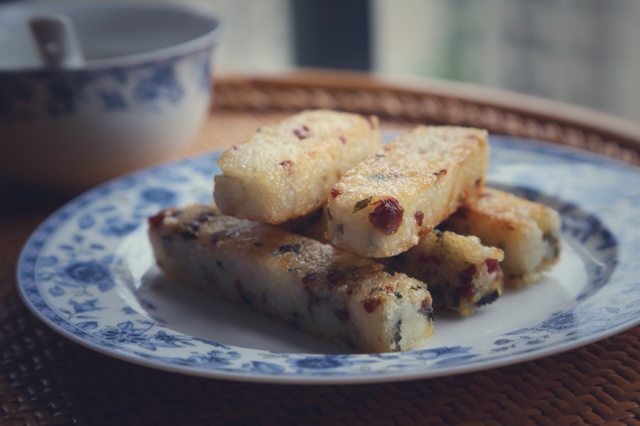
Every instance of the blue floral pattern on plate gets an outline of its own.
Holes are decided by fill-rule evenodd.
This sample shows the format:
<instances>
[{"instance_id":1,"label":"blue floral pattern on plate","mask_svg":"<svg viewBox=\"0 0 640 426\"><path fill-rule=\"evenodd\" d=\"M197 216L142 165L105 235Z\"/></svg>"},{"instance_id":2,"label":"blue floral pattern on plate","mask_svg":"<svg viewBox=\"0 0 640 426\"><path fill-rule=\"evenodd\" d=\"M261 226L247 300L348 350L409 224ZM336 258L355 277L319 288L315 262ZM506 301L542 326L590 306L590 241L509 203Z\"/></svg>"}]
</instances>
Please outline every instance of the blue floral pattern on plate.
<instances>
[{"instance_id":1,"label":"blue floral pattern on plate","mask_svg":"<svg viewBox=\"0 0 640 426\"><path fill-rule=\"evenodd\" d=\"M475 336L438 340L439 317L432 345L424 349L400 353L364 354L286 352L233 345L174 328L172 322L163 319L164 307L146 299L138 287L140 279L151 266L150 252L141 241L145 240L146 217L167 206L211 201L211 176L218 172L215 153L149 169L112 181L77 198L50 217L34 233L23 250L18 267L18 287L25 302L39 318L66 337L102 353L155 368L208 377L282 383L356 383L425 378L490 368L545 356L592 342L640 323L640 265L635 258L640 249L640 172L635 168L595 155L540 142L492 135L492 164L489 176L490 184L554 206L563 217L563 242L569 253L559 266L565 277L577 277L562 303L529 312L531 320L502 324L498 331L483 335L474 331L483 316L441 321L470 329ZM534 296L546 306L542 292L531 286L513 298ZM551 281L547 288L559 287Z\"/></svg>"}]
</instances>

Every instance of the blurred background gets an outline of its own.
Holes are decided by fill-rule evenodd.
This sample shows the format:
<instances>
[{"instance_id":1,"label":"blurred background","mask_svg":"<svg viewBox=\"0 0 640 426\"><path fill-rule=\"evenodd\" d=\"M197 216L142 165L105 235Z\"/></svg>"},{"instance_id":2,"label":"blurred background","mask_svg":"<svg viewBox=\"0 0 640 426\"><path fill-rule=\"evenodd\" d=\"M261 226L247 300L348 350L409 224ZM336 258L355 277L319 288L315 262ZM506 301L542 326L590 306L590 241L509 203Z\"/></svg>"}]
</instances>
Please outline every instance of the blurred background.
<instances>
[{"instance_id":1,"label":"blurred background","mask_svg":"<svg viewBox=\"0 0 640 426\"><path fill-rule=\"evenodd\" d=\"M270 0L189 0L182 3L210 6L228 21L228 31L216 54L216 70L221 73L234 72L272 72L300 66L374 72L396 76L424 77L460 81L536 95L592 108L640 122L640 1L634 0Z\"/></svg>"}]
</instances>

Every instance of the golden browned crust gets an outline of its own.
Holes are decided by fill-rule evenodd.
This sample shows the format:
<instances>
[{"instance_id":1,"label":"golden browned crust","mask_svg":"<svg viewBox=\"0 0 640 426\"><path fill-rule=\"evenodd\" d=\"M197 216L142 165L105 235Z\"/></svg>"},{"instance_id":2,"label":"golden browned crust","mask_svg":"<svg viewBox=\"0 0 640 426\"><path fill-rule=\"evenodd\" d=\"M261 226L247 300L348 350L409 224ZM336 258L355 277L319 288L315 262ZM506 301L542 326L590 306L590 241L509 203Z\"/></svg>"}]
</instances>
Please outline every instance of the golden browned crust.
<instances>
[{"instance_id":1,"label":"golden browned crust","mask_svg":"<svg viewBox=\"0 0 640 426\"><path fill-rule=\"evenodd\" d=\"M183 209L167 209L149 219L149 235L158 265L165 274L178 282L188 284L230 301L247 306L254 311L293 325L301 330L354 348L363 352L379 352L407 350L418 347L432 334L433 322L430 294L424 284L401 273L392 274L383 270L383 266L369 259L364 259L311 239L290 233L278 227L216 214L207 206L190 206Z\"/></svg>"},{"instance_id":2,"label":"golden browned crust","mask_svg":"<svg viewBox=\"0 0 640 426\"><path fill-rule=\"evenodd\" d=\"M218 161L221 171L220 175L215 176L214 196L216 204L224 214L240 218L275 224L310 213L324 203L331 187L347 169L379 150L383 146L376 116L367 118L359 115L327 110L314 110L300 113L271 126L260 128L241 143L233 146L222 154Z\"/></svg>"},{"instance_id":3,"label":"golden browned crust","mask_svg":"<svg viewBox=\"0 0 640 426\"><path fill-rule=\"evenodd\" d=\"M488 166L489 152L487 132L483 130L458 127L431 127L421 126L389 143L381 152L350 169L339 182L334 185L328 199L329 221L327 236L331 243L348 251L367 257L389 257L400 253L417 244L420 236L426 234L455 211L464 199L474 194L483 187Z\"/></svg>"},{"instance_id":4,"label":"golden browned crust","mask_svg":"<svg viewBox=\"0 0 640 426\"><path fill-rule=\"evenodd\" d=\"M505 275L505 284L518 287L539 280L543 271L547 270L558 261L561 249L560 242L560 229L561 223L559 214L549 206L527 200L506 192L486 187L477 197L470 199L453 215L444 222L444 227L461 234L478 236L484 244L498 247L504 250L505 258L501 265Z\"/></svg>"}]
</instances>

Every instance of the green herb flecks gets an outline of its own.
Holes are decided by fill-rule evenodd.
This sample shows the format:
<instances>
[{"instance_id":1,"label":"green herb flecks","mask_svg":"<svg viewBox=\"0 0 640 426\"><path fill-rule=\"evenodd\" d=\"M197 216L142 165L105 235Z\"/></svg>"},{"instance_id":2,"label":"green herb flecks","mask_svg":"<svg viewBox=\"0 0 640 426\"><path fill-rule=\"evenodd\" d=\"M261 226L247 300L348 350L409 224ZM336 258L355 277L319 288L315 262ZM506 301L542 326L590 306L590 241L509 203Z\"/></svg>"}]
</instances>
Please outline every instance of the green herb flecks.
<instances>
[{"instance_id":1,"label":"green herb flecks","mask_svg":"<svg viewBox=\"0 0 640 426\"><path fill-rule=\"evenodd\" d=\"M368 198L358 201L354 206L352 214L353 213L354 214L359 211L365 208L370 204L372 197L368 197Z\"/></svg>"}]
</instances>

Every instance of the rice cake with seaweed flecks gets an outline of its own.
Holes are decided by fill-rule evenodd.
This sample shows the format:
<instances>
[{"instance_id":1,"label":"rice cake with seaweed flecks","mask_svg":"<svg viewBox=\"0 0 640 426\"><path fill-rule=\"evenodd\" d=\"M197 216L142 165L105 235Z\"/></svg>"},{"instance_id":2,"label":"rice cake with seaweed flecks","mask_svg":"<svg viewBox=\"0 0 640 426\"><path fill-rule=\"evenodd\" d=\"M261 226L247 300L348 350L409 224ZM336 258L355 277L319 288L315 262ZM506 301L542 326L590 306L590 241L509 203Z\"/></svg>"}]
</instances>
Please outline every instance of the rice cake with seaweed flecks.
<instances>
[{"instance_id":1,"label":"rice cake with seaweed flecks","mask_svg":"<svg viewBox=\"0 0 640 426\"><path fill-rule=\"evenodd\" d=\"M504 258L504 253L500 249L483 245L478 237L461 235L448 231L441 231L437 229L422 238L418 244L402 254L389 259L391 266L396 270L428 284L436 309L442 308L457 311L463 316L470 316L476 308L492 303L498 299L503 292L503 273L499 264Z\"/></svg>"},{"instance_id":2,"label":"rice cake with seaweed flecks","mask_svg":"<svg viewBox=\"0 0 640 426\"><path fill-rule=\"evenodd\" d=\"M325 110L309 110L292 116L278 123L260 128L241 143L233 146L225 151L217 161L222 173L215 176L214 199L223 214L245 219L275 224L308 214L324 204L329 190L345 171L367 157L380 150L382 146L382 138L376 117L366 117L356 114Z\"/></svg>"},{"instance_id":3,"label":"rice cake with seaweed flecks","mask_svg":"<svg viewBox=\"0 0 640 426\"><path fill-rule=\"evenodd\" d=\"M433 331L432 299L426 285L401 273L392 274L383 270L383 266L369 259L364 259L314 240L290 233L278 227L216 214L210 206L196 206L179 209L165 209L149 219L149 236L158 266L171 279L200 289L221 298L247 307L256 312L272 317L309 333L356 349L361 352L382 352L411 350L422 346Z\"/></svg>"},{"instance_id":4,"label":"rice cake with seaweed flecks","mask_svg":"<svg viewBox=\"0 0 640 426\"><path fill-rule=\"evenodd\" d=\"M489 160L488 133L484 130L459 127L437 126L421 126L391 141L382 151L353 167L333 187L328 198L328 221L327 239L336 246L364 257L390 257L406 251L457 209L467 197L474 195L484 186Z\"/></svg>"},{"instance_id":5,"label":"rice cake with seaweed flecks","mask_svg":"<svg viewBox=\"0 0 640 426\"><path fill-rule=\"evenodd\" d=\"M541 203L533 202L506 192L486 187L478 196L470 199L449 218L443 223L443 227L460 234L478 236L483 244L501 248L504 252L504 260L501 264L504 274L506 286L520 287L540 280L543 272L547 270L558 261L561 250L561 220L559 215L554 209Z\"/></svg>"}]
</instances>

